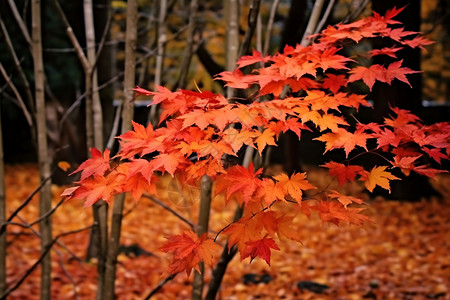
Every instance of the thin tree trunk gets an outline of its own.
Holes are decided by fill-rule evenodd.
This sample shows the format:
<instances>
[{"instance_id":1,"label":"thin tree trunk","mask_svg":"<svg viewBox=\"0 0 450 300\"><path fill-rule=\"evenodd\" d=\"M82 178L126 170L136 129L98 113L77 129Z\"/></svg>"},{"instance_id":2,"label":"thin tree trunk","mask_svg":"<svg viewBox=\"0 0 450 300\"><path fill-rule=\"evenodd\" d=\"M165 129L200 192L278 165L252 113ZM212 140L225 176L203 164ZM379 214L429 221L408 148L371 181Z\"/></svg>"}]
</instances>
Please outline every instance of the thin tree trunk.
<instances>
[{"instance_id":1,"label":"thin tree trunk","mask_svg":"<svg viewBox=\"0 0 450 300\"><path fill-rule=\"evenodd\" d=\"M125 49L125 67L124 90L124 95L122 115L122 126L121 130L123 134L131 129L131 122L133 118L134 108L134 101L133 103L134 93L132 90L135 84L135 77L136 57L135 52L137 41L137 0L129 0L127 3L126 40ZM123 213L125 194L120 194L114 199L113 208L113 216L111 226L111 232L109 240L106 263L105 276L105 283L104 300L114 300L115 282L117 257L120 243L120 237Z\"/></svg>"},{"instance_id":2,"label":"thin tree trunk","mask_svg":"<svg viewBox=\"0 0 450 300\"><path fill-rule=\"evenodd\" d=\"M300 45L303 46L307 46L310 42L310 40L306 38L315 32L315 30L319 21L319 18L324 4L324 0L316 0L314 4L312 12L308 22L308 24L303 35Z\"/></svg>"},{"instance_id":3,"label":"thin tree trunk","mask_svg":"<svg viewBox=\"0 0 450 300\"><path fill-rule=\"evenodd\" d=\"M5 184L4 161L3 142L1 120L1 109L0 111L0 224L4 224L6 221L6 197L5 199L6 193ZM6 229L1 231L0 232L0 296L5 292L7 287L6 282L6 245L7 247L6 238Z\"/></svg>"},{"instance_id":4,"label":"thin tree trunk","mask_svg":"<svg viewBox=\"0 0 450 300\"><path fill-rule=\"evenodd\" d=\"M98 88L98 81L97 70L94 66L97 58L96 51L96 45L93 6L92 0L84 0L83 6L84 12L85 33L86 37L86 56L89 68L85 68L87 98L86 99L86 106L87 134L93 138L89 138L89 144L88 148L94 147L102 151L104 146L103 135L103 120L101 103ZM88 257L97 257L97 268L98 272L97 291L96 300L103 300L103 295L105 280L105 269L107 249L108 223L107 225L107 205L103 201L93 206L93 213L95 221L97 225L92 229L90 239L90 244L88 250Z\"/></svg>"},{"instance_id":5,"label":"thin tree trunk","mask_svg":"<svg viewBox=\"0 0 450 300\"><path fill-rule=\"evenodd\" d=\"M165 44L167 40L166 27L165 23L167 11L167 0L160 0L159 13L158 21L157 44L157 51L155 65L155 76L154 81L155 89L161 85L162 79L163 66L165 50ZM152 105L150 109L149 120L148 120L154 127L158 123L157 116L157 105Z\"/></svg>"},{"instance_id":6,"label":"thin tree trunk","mask_svg":"<svg viewBox=\"0 0 450 300\"><path fill-rule=\"evenodd\" d=\"M31 2L33 54L35 81L35 91L37 130L38 157L41 181L50 176L51 172L50 167L50 159L48 155L47 134L45 108L45 85L41 33L42 29L41 22L41 0L34 0ZM51 261L50 250L41 261L41 300L51 299ZM39 214L42 216L51 210L51 180L48 180L43 186L40 192L39 207ZM52 225L51 218L44 218L39 224L41 235L41 252L48 248L52 241Z\"/></svg>"},{"instance_id":7,"label":"thin tree trunk","mask_svg":"<svg viewBox=\"0 0 450 300\"><path fill-rule=\"evenodd\" d=\"M197 235L200 236L208 231L210 212L210 208L212 192L212 181L210 177L206 175L203 175L201 183L201 193L200 198L199 217L197 230ZM192 292L192 300L201 300L202 298L204 282L204 265L202 262L200 265L200 273L195 270Z\"/></svg>"},{"instance_id":8,"label":"thin tree trunk","mask_svg":"<svg viewBox=\"0 0 450 300\"><path fill-rule=\"evenodd\" d=\"M224 2L225 10L225 15L227 27L226 36L226 70L233 71L236 67L236 62L238 57L239 45L239 0L225 0ZM233 97L233 89L227 86L227 98L229 99Z\"/></svg>"},{"instance_id":9,"label":"thin tree trunk","mask_svg":"<svg viewBox=\"0 0 450 300\"><path fill-rule=\"evenodd\" d=\"M198 28L197 24L198 4L198 0L193 0L190 2L189 15L189 21L188 28L186 45L184 53L182 62L180 66L180 73L177 84L176 83L176 88L185 88L187 81L189 70L190 65L194 51L194 37L196 33Z\"/></svg>"}]
</instances>

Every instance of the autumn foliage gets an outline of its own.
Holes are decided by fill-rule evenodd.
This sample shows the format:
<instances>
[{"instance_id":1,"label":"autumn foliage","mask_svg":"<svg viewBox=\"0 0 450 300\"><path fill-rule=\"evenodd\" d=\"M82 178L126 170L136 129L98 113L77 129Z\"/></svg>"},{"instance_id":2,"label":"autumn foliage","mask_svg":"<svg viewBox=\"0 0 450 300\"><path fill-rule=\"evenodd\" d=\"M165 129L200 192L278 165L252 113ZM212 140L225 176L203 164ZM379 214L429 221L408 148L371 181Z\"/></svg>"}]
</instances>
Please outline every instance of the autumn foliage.
<instances>
[{"instance_id":1,"label":"autumn foliage","mask_svg":"<svg viewBox=\"0 0 450 300\"><path fill-rule=\"evenodd\" d=\"M312 38L313 42L308 46L285 47L283 51L272 56L265 56L254 50L252 55L242 57L237 63L238 68L232 72L222 72L215 78L223 81L229 87L246 91L256 97L227 99L223 96L206 91L169 90L163 86L152 92L137 86L136 93L153 97L152 105L161 104L162 111L158 128L133 123L133 130L118 137L121 149L112 159L108 150L103 153L96 149L91 149L91 158L84 162L74 173L81 172L81 177L75 187L66 190L62 195L84 200L87 207L100 200L110 202L119 193L130 192L137 201L143 193L153 193L156 174L168 173L186 184L195 185L204 174L215 180L215 195L224 195L227 204L235 202L244 207L244 214L240 219L223 228L213 240L205 235L198 237L192 230L170 237L160 250L174 254L169 273L185 271L189 274L201 261L213 266L218 239L228 235L228 249L236 246L242 260L248 257L252 260L258 257L270 264L271 251L279 250L277 240L285 238L300 242L298 234L292 227L292 220L299 214L317 213L323 221L338 225L343 222L360 226L372 220L363 213L363 200L331 190L318 189L309 182L306 173L280 174L271 177L251 164L248 168L230 162L229 157L237 157L232 161L239 161L244 147L254 147L261 156L268 146L276 146L280 134L292 131L301 141L302 131L313 130L320 133L316 140L324 144L326 152L337 149L345 152L346 160L341 162L329 161L323 165L341 185L349 181L361 181L370 192L377 186L390 191L390 181L401 179L391 173L398 168L406 177L412 172L431 177L445 171L430 167L430 163L439 164L450 155L450 123L424 125L418 117L405 110L394 107L381 124L359 122L353 114L362 106L369 106L366 95L355 93L353 85L366 86L369 91L377 81L387 85L397 79L409 85L407 75L418 72L404 66L402 60L397 58L396 52L406 47L419 48L431 43L416 32L405 31L393 18L403 10L394 8L382 16L376 13L372 16L352 23L330 26ZM349 58L344 50L349 46L372 38L382 38L391 41L392 47L356 53ZM372 152L384 158L385 165L372 166L368 169L352 163L354 156ZM387 65L369 64L371 58L379 55L389 56L393 61Z\"/></svg>"}]
</instances>

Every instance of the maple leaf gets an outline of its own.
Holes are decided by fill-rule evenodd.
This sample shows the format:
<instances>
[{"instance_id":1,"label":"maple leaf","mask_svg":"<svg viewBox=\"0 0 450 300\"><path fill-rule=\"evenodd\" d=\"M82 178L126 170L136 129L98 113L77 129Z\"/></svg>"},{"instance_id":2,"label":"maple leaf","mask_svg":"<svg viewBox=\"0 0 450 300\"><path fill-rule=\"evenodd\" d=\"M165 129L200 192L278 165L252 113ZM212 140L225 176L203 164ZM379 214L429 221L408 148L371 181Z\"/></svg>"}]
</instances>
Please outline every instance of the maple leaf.
<instances>
[{"instance_id":1,"label":"maple leaf","mask_svg":"<svg viewBox=\"0 0 450 300\"><path fill-rule=\"evenodd\" d=\"M265 129L262 133L262 134L258 136L255 140L256 145L257 143L257 148L260 155L262 154L262 152L267 145L277 146L276 145L274 138L275 133L270 129Z\"/></svg>"},{"instance_id":2,"label":"maple leaf","mask_svg":"<svg viewBox=\"0 0 450 300\"><path fill-rule=\"evenodd\" d=\"M246 247L242 256L241 257L241 261L246 258L250 256L252 260L258 256L266 261L267 264L270 265L270 260L271 250L269 249L280 250L275 241L271 238L264 237L263 239L254 241L250 241L246 242Z\"/></svg>"},{"instance_id":3,"label":"maple leaf","mask_svg":"<svg viewBox=\"0 0 450 300\"><path fill-rule=\"evenodd\" d=\"M177 153L161 153L153 158L152 162L155 166L155 170L158 169L162 168L162 171L166 171L173 177L174 173L176 170L179 164L180 164L186 161L185 157Z\"/></svg>"},{"instance_id":4,"label":"maple leaf","mask_svg":"<svg viewBox=\"0 0 450 300\"><path fill-rule=\"evenodd\" d=\"M228 240L228 246L229 252L234 245L238 245L238 249L242 255L245 248L245 243L250 240L252 236L255 237L255 232L252 225L254 223L249 223L250 217L248 216L244 216L238 221L231 224L226 228L223 231L224 234L229 235Z\"/></svg>"},{"instance_id":5,"label":"maple leaf","mask_svg":"<svg viewBox=\"0 0 450 300\"><path fill-rule=\"evenodd\" d=\"M262 54L258 51L254 49L252 53L252 55L243 56L238 60L236 64L237 64L239 68L242 68L249 65L260 62L267 62L271 60L271 57L269 56L262 56Z\"/></svg>"},{"instance_id":6,"label":"maple leaf","mask_svg":"<svg viewBox=\"0 0 450 300\"><path fill-rule=\"evenodd\" d=\"M385 71L384 74L384 78L380 81L386 80L383 82L387 82L389 85L393 79L397 79L408 84L411 88L411 85L406 77L406 74L420 73L420 71L415 71L409 68L405 67L401 67L403 60L402 60L395 62L391 63Z\"/></svg>"},{"instance_id":7,"label":"maple leaf","mask_svg":"<svg viewBox=\"0 0 450 300\"><path fill-rule=\"evenodd\" d=\"M402 40L401 43L410 47L413 48L419 47L421 49L425 50L425 48L423 46L429 45L434 43L436 42L427 39L421 36L417 36L410 40Z\"/></svg>"},{"instance_id":8,"label":"maple leaf","mask_svg":"<svg viewBox=\"0 0 450 300\"><path fill-rule=\"evenodd\" d=\"M345 87L347 86L348 82L348 80L345 75L344 75L327 74L325 79L323 81L323 87L330 90L331 92L336 93L338 92L340 88Z\"/></svg>"},{"instance_id":9,"label":"maple leaf","mask_svg":"<svg viewBox=\"0 0 450 300\"><path fill-rule=\"evenodd\" d=\"M365 182L365 185L367 189L371 192L372 192L376 185L377 185L389 191L390 193L390 188L389 181L392 180L399 180L399 178L395 176L390 173L385 171L387 167L385 166L381 166L377 167L374 167L370 172L362 173L361 172L362 178Z\"/></svg>"},{"instance_id":10,"label":"maple leaf","mask_svg":"<svg viewBox=\"0 0 450 300\"><path fill-rule=\"evenodd\" d=\"M336 52L341 50L335 47L331 47L321 52L320 57L320 61L319 65L323 70L324 73L328 68L337 69L350 69L344 65L350 61L354 62L354 60L341 55L337 55Z\"/></svg>"},{"instance_id":11,"label":"maple leaf","mask_svg":"<svg viewBox=\"0 0 450 300\"><path fill-rule=\"evenodd\" d=\"M112 197L116 194L120 192L120 188L118 183L115 180L114 176L110 172L106 177L98 175L94 175L83 180L77 183L80 185L72 191L70 198L77 199L85 199L84 207L88 207L100 200L104 200L105 202L109 203Z\"/></svg>"},{"instance_id":12,"label":"maple leaf","mask_svg":"<svg viewBox=\"0 0 450 300\"><path fill-rule=\"evenodd\" d=\"M149 96L154 94L153 92L149 91L138 86L135 87L137 88L131 89L137 93L135 94Z\"/></svg>"},{"instance_id":13,"label":"maple leaf","mask_svg":"<svg viewBox=\"0 0 450 300\"><path fill-rule=\"evenodd\" d=\"M279 174L281 175L274 176L274 179L277 180L279 185L284 189L285 193L289 195L294 199L301 205L302 196L303 194L303 190L308 190L317 188L312 185L306 180L306 173L293 173L290 178L286 173Z\"/></svg>"},{"instance_id":14,"label":"maple leaf","mask_svg":"<svg viewBox=\"0 0 450 300\"><path fill-rule=\"evenodd\" d=\"M355 197L349 196L344 195L334 190L332 190L331 193L328 194L328 197L332 199L337 199L346 209L349 204L354 203L363 204L364 202L364 201L360 199Z\"/></svg>"},{"instance_id":15,"label":"maple leaf","mask_svg":"<svg viewBox=\"0 0 450 300\"><path fill-rule=\"evenodd\" d=\"M402 173L406 175L407 176L409 176L411 170L415 168L414 164L413 163L421 156L402 156L396 155L393 162L391 162L394 167L397 167L401 169Z\"/></svg>"},{"instance_id":16,"label":"maple leaf","mask_svg":"<svg viewBox=\"0 0 450 300\"><path fill-rule=\"evenodd\" d=\"M123 159L131 158L137 155L143 156L143 155L151 153L155 151L160 151L164 149L162 142L162 138L157 137L153 129L153 127L150 122L147 127L133 121L132 122L133 130L127 132L123 134L118 137L120 139L121 149L118 155Z\"/></svg>"},{"instance_id":17,"label":"maple leaf","mask_svg":"<svg viewBox=\"0 0 450 300\"><path fill-rule=\"evenodd\" d=\"M430 148L423 147L422 150L426 153L433 159L440 164L441 164L441 159L449 159L448 155L446 155L440 151L442 150L440 149L434 148L428 149Z\"/></svg>"},{"instance_id":18,"label":"maple leaf","mask_svg":"<svg viewBox=\"0 0 450 300\"><path fill-rule=\"evenodd\" d=\"M365 84L369 87L370 91L372 91L372 88L376 80L384 81L385 75L385 68L382 66L378 64L374 64L369 67L359 66L356 67L349 71L350 75L348 79L348 83L353 82L362 79Z\"/></svg>"},{"instance_id":19,"label":"maple leaf","mask_svg":"<svg viewBox=\"0 0 450 300\"><path fill-rule=\"evenodd\" d=\"M318 212L322 222L329 222L333 223L337 226L342 221L361 226L365 223L369 222L373 222L369 217L360 213L360 212L364 210L363 208L345 208L341 203L334 201L322 201L316 205L311 207Z\"/></svg>"},{"instance_id":20,"label":"maple leaf","mask_svg":"<svg viewBox=\"0 0 450 300\"><path fill-rule=\"evenodd\" d=\"M168 270L171 274L175 274L181 271L185 270L187 275L189 276L193 268L200 273L198 265L202 260L206 264L211 266L213 262L214 252L221 247L208 238L206 233L199 237L193 231L185 231L180 235L174 235L169 237L167 242L160 248L161 251L166 252L173 252L173 258Z\"/></svg>"},{"instance_id":21,"label":"maple leaf","mask_svg":"<svg viewBox=\"0 0 450 300\"><path fill-rule=\"evenodd\" d=\"M417 166L413 169L412 170L417 173L421 175L422 175L435 179L436 175L437 174L444 173L448 173L448 171L444 170L435 169L425 165L420 165L422 166Z\"/></svg>"},{"instance_id":22,"label":"maple leaf","mask_svg":"<svg viewBox=\"0 0 450 300\"><path fill-rule=\"evenodd\" d=\"M257 191L255 197L260 198L262 199L262 203L267 206L269 205L274 201L278 200L282 200L284 201L285 194L284 190L280 184L274 184L276 183L272 180L268 178L263 178Z\"/></svg>"},{"instance_id":23,"label":"maple leaf","mask_svg":"<svg viewBox=\"0 0 450 300\"><path fill-rule=\"evenodd\" d=\"M252 78L253 77L247 77L238 69L236 69L232 72L228 71L224 71L216 75L215 78L223 81L227 83L224 85L230 87L235 88L244 89L248 88L250 84L254 82Z\"/></svg>"},{"instance_id":24,"label":"maple leaf","mask_svg":"<svg viewBox=\"0 0 450 300\"><path fill-rule=\"evenodd\" d=\"M385 55L389 56L393 58L397 58L396 53L398 51L403 49L403 47L397 47L393 46L391 47L387 47L380 49L374 49L370 51L369 52L370 57L376 56L379 55Z\"/></svg>"},{"instance_id":25,"label":"maple leaf","mask_svg":"<svg viewBox=\"0 0 450 300\"><path fill-rule=\"evenodd\" d=\"M95 148L90 148L91 158L82 163L76 170L68 175L71 175L81 171L81 181L88 177L92 175L97 175L101 176L105 174L110 168L110 150L106 149L102 155L101 151Z\"/></svg>"},{"instance_id":26,"label":"maple leaf","mask_svg":"<svg viewBox=\"0 0 450 300\"><path fill-rule=\"evenodd\" d=\"M226 170L227 174L219 175L216 181L215 196L225 191L225 198L227 203L232 195L239 192L243 195L238 199L244 202L247 203L252 200L252 196L259 187L261 182L261 181L258 177L262 172L262 168L255 172L254 170L253 163L250 164L248 169L244 167L236 165L231 167Z\"/></svg>"},{"instance_id":27,"label":"maple leaf","mask_svg":"<svg viewBox=\"0 0 450 300\"><path fill-rule=\"evenodd\" d=\"M351 182L355 180L357 174L359 174L364 171L363 167L355 165L346 165L339 163L331 161L321 166L329 169L329 174L336 177L338 180L339 185L343 185L347 180Z\"/></svg>"},{"instance_id":28,"label":"maple leaf","mask_svg":"<svg viewBox=\"0 0 450 300\"><path fill-rule=\"evenodd\" d=\"M363 130L358 130L353 133L339 127L335 132L331 132L323 134L319 137L314 139L327 143L326 144L325 152L329 151L333 149L344 148L347 158L350 152L357 146L359 146L367 150L366 145L367 139L372 137L372 136L361 131Z\"/></svg>"}]
</instances>

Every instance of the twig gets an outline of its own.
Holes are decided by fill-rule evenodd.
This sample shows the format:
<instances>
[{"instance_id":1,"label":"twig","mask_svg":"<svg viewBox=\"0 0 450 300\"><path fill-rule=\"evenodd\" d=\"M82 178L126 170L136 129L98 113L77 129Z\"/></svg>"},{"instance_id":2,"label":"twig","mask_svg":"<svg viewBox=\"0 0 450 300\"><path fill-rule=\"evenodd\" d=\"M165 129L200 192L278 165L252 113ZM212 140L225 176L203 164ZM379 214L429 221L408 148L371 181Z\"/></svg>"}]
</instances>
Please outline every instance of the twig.
<instances>
[{"instance_id":1,"label":"twig","mask_svg":"<svg viewBox=\"0 0 450 300\"><path fill-rule=\"evenodd\" d=\"M33 121L31 116L19 92L4 68L1 62L0 63L0 71L2 74L6 82L9 86L15 95L18 102L23 112L29 126L32 128L33 124Z\"/></svg>"},{"instance_id":2,"label":"twig","mask_svg":"<svg viewBox=\"0 0 450 300\"><path fill-rule=\"evenodd\" d=\"M51 173L50 175L43 179L38 187L24 200L21 204L10 216L7 220L7 222L11 221L32 199L34 196L35 195L41 190L48 180L50 180L56 170L55 168ZM2 224L0 230L0 234L2 234L6 228L6 224Z\"/></svg>"},{"instance_id":3,"label":"twig","mask_svg":"<svg viewBox=\"0 0 450 300\"><path fill-rule=\"evenodd\" d=\"M32 48L32 40L30 36L26 25L20 15L17 9L17 7L14 1L15 0L8 0L8 3L15 19L24 37L30 48Z\"/></svg>"},{"instance_id":4,"label":"twig","mask_svg":"<svg viewBox=\"0 0 450 300\"><path fill-rule=\"evenodd\" d=\"M8 47L10 53L12 57L16 68L19 74L19 78L20 78L24 86L25 92L26 97L31 111L34 111L34 105L33 101L34 101L30 85L23 70L21 66L20 61L17 55L12 42L10 38L9 34L4 23L0 17L0 25L2 29L4 35L4 39Z\"/></svg>"},{"instance_id":5,"label":"twig","mask_svg":"<svg viewBox=\"0 0 450 300\"><path fill-rule=\"evenodd\" d=\"M249 51L253 34L255 30L257 23L257 17L259 13L260 4L261 0L253 0L253 1L250 7L250 10L248 18L248 27L245 33L245 35L242 43L240 47L238 57L242 57L243 56Z\"/></svg>"},{"instance_id":6,"label":"twig","mask_svg":"<svg viewBox=\"0 0 450 300\"><path fill-rule=\"evenodd\" d=\"M170 281L175 278L175 276L179 273L174 273L176 274L172 274L160 282L158 284L145 298L144 300L148 300L160 290L164 285Z\"/></svg>"},{"instance_id":7,"label":"twig","mask_svg":"<svg viewBox=\"0 0 450 300\"><path fill-rule=\"evenodd\" d=\"M21 285L21 284L34 270L40 263L60 237L81 232L85 230L89 229L93 226L91 225L87 226L79 229L66 232L60 234L55 237L43 250L40 257L39 258L25 273L13 286L9 288L0 296L0 300L4 299L8 296Z\"/></svg>"},{"instance_id":8,"label":"twig","mask_svg":"<svg viewBox=\"0 0 450 300\"><path fill-rule=\"evenodd\" d=\"M63 272L72 284L73 286L74 293L75 299L78 299L77 288L76 284L72 277L68 272L64 265L62 258L61 252L57 249L56 248L54 249L57 254L59 258L60 265ZM18 215L17 216L34 234L40 238L42 238L41 237L40 233L35 230L32 226L32 225L27 223L23 218ZM81 261L77 256L62 243L58 240L56 243L61 246L66 250L67 250L79 261Z\"/></svg>"},{"instance_id":9,"label":"twig","mask_svg":"<svg viewBox=\"0 0 450 300\"><path fill-rule=\"evenodd\" d=\"M271 35L274 22L275 16L279 2L281 1L279 0L275 0L272 4L269 19L266 30L266 34L264 42L263 53L263 55L266 55L268 53L270 44L270 37Z\"/></svg>"},{"instance_id":10,"label":"twig","mask_svg":"<svg viewBox=\"0 0 450 300\"><path fill-rule=\"evenodd\" d=\"M159 205L170 212L181 220L187 224L193 229L195 229L195 225L191 222L185 218L177 212L165 204L155 197L151 195L143 194L142 196L150 200Z\"/></svg>"},{"instance_id":11,"label":"twig","mask_svg":"<svg viewBox=\"0 0 450 300\"><path fill-rule=\"evenodd\" d=\"M303 36L300 45L303 46L307 46L310 42L311 41L306 38L309 36L314 32L324 3L324 0L316 0L314 4L313 9Z\"/></svg>"},{"instance_id":12,"label":"twig","mask_svg":"<svg viewBox=\"0 0 450 300\"><path fill-rule=\"evenodd\" d=\"M59 128L62 128L62 123L64 123L68 117L81 103L83 99L87 96L86 92L82 93L66 111L62 116L59 122ZM112 77L107 81L100 85L95 89L92 90L92 92L96 92L101 90L120 79L124 75L124 71L119 72L119 73ZM149 57L155 54L156 50L150 50L136 61L136 65L138 65L143 61ZM168 39L167 42L171 41L179 36L183 32L188 28L184 26L171 37L171 39Z\"/></svg>"},{"instance_id":13,"label":"twig","mask_svg":"<svg viewBox=\"0 0 450 300\"><path fill-rule=\"evenodd\" d=\"M315 30L314 33L315 34L319 33L321 31L325 24L330 14L335 2L335 0L330 0L329 2L326 10Z\"/></svg>"}]
</instances>

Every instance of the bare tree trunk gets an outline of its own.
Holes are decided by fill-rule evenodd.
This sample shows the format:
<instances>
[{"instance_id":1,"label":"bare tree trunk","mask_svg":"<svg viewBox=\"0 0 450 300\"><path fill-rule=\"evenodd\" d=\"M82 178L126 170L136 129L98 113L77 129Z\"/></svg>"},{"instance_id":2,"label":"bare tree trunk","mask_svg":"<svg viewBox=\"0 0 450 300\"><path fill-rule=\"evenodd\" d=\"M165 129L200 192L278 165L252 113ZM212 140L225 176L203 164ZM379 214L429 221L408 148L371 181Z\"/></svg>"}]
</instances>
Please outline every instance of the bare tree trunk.
<instances>
[{"instance_id":1,"label":"bare tree trunk","mask_svg":"<svg viewBox=\"0 0 450 300\"><path fill-rule=\"evenodd\" d=\"M227 27L226 36L226 70L231 71L235 69L238 56L239 46L239 0L224 0L225 11L225 15ZM227 98L231 98L233 95L233 89L227 86Z\"/></svg>"},{"instance_id":2,"label":"bare tree trunk","mask_svg":"<svg viewBox=\"0 0 450 300\"><path fill-rule=\"evenodd\" d=\"M6 193L5 184L4 161L3 142L1 120L1 108L0 111L0 224L6 223L6 197L5 199ZM6 230L2 230L0 233L0 296L5 292L7 287L6 282L6 245L7 247L6 238Z\"/></svg>"},{"instance_id":3,"label":"bare tree trunk","mask_svg":"<svg viewBox=\"0 0 450 300\"><path fill-rule=\"evenodd\" d=\"M98 81L97 70L94 66L97 58L96 51L96 45L93 6L92 0L84 0L83 6L85 27L87 60L90 68L85 68L87 98L86 99L86 109L87 131L88 135L93 137L88 139L90 144L89 148L93 146L102 151L104 146L103 135L103 120L101 103L98 88ZM91 230L90 243L88 250L88 257L97 257L97 271L98 269L97 293L96 298L99 300L103 299L103 295L105 278L105 270L107 247L108 226L107 217L107 205L103 202L97 202L93 207L93 211L94 219L97 225Z\"/></svg>"},{"instance_id":4,"label":"bare tree trunk","mask_svg":"<svg viewBox=\"0 0 450 300\"><path fill-rule=\"evenodd\" d=\"M197 230L197 235L200 236L208 231L210 212L211 197L212 191L212 181L210 177L206 175L203 175L201 183L201 193L200 198L199 217ZM204 276L204 265L202 262L200 265L200 273L195 270L192 292L192 300L201 300L202 298L204 282L203 278Z\"/></svg>"},{"instance_id":5,"label":"bare tree trunk","mask_svg":"<svg viewBox=\"0 0 450 300\"><path fill-rule=\"evenodd\" d=\"M167 40L166 27L165 23L167 11L167 0L160 0L159 13L158 21L157 42L157 51L155 64L155 76L154 81L155 89L161 84L162 80L163 64L164 60L165 44ZM148 122L155 126L158 122L157 117L157 105L152 105L150 109L149 119Z\"/></svg>"},{"instance_id":6,"label":"bare tree trunk","mask_svg":"<svg viewBox=\"0 0 450 300\"><path fill-rule=\"evenodd\" d=\"M41 0L33 0L31 3L33 56L35 80L35 91L37 130L38 157L41 181L50 176L51 172L50 167L50 159L48 155L47 134L45 108L45 85L41 33L42 29L41 22ZM49 251L42 260L41 265L41 299L51 299L51 257ZM40 191L39 210L40 217L44 215L51 210L51 180L47 180ZM51 218L44 218L39 224L41 235L41 251L49 247L52 241L52 225Z\"/></svg>"},{"instance_id":7,"label":"bare tree trunk","mask_svg":"<svg viewBox=\"0 0 450 300\"><path fill-rule=\"evenodd\" d=\"M125 65L124 94L122 116L122 126L121 130L123 134L131 129L131 122L133 118L134 108L134 101L133 103L134 93L132 90L135 84L135 75L136 57L135 52L137 41L137 0L129 0L127 3L126 40L125 49ZM123 213L125 194L120 194L114 199L113 208L113 214L111 226L111 232L109 240L105 270L105 279L104 300L110 300L114 299L117 257L120 243L120 237Z\"/></svg>"},{"instance_id":8,"label":"bare tree trunk","mask_svg":"<svg viewBox=\"0 0 450 300\"><path fill-rule=\"evenodd\" d=\"M324 4L324 0L316 0L310 17L308 23L307 28L306 28L301 41L301 46L307 46L310 42L311 41L306 38L309 36L314 33L316 28L319 21L319 18Z\"/></svg>"},{"instance_id":9,"label":"bare tree trunk","mask_svg":"<svg viewBox=\"0 0 450 300\"><path fill-rule=\"evenodd\" d=\"M193 0L190 2L189 15L189 20L186 45L184 53L182 62L180 66L180 74L175 88L185 88L189 71L190 65L194 51L194 37L198 29L197 25L198 19L197 21L198 0Z\"/></svg>"}]
</instances>

